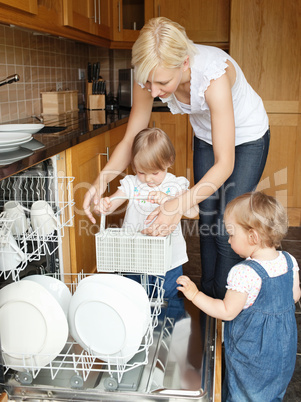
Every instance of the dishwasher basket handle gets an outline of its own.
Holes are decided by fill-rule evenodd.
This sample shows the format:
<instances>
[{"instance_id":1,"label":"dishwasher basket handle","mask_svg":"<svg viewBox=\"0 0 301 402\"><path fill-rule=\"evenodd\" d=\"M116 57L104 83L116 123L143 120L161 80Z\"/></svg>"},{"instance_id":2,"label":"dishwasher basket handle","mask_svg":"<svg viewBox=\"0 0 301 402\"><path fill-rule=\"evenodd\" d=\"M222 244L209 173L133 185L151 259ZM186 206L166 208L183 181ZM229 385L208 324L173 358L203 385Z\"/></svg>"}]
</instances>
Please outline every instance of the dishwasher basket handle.
<instances>
[{"instance_id":1,"label":"dishwasher basket handle","mask_svg":"<svg viewBox=\"0 0 301 402\"><path fill-rule=\"evenodd\" d=\"M132 199L139 200L146 200L149 198L146 196L128 197L124 196L120 196L118 197L112 197L110 200L112 201L118 199L128 200ZM106 216L105 214L101 214L101 217L100 230L105 230L105 222Z\"/></svg>"}]
</instances>

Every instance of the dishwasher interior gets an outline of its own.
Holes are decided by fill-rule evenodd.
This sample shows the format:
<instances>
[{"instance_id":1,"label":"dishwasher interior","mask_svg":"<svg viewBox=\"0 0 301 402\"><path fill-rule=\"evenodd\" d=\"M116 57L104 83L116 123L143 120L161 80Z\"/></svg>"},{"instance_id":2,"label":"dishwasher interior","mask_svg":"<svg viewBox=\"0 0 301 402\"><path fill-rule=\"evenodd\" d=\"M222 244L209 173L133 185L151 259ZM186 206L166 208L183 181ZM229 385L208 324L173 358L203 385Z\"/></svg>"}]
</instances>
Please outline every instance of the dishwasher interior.
<instances>
[{"instance_id":1,"label":"dishwasher interior","mask_svg":"<svg viewBox=\"0 0 301 402\"><path fill-rule=\"evenodd\" d=\"M216 325L214 319L205 315L181 296L165 301L163 289L164 278L157 276L154 283L149 283L147 274L141 274L141 282L148 295L151 308L151 320L137 352L127 363L99 359L76 343L70 335L62 351L45 366L41 367L36 362L36 356L27 356L12 368L7 362L8 357L1 347L0 384L12 400L99 401L132 401L136 400L173 401L214 401ZM54 159L0 182L0 211L2 211L5 203L11 200L17 201L29 210L36 200L46 200L54 210L58 223L55 231L49 235L42 237L32 228L19 236L14 237L26 258L14 270L0 272L0 289L29 275L39 274L56 278L66 283L72 295L80 283L87 275L82 273L76 274L64 273L61 244L65 228L73 224L72 178L60 177L56 171ZM4 234L9 232L13 222L3 210L0 215L0 228ZM4 236L1 243L6 241ZM115 273L121 275L125 273Z\"/></svg>"}]
</instances>

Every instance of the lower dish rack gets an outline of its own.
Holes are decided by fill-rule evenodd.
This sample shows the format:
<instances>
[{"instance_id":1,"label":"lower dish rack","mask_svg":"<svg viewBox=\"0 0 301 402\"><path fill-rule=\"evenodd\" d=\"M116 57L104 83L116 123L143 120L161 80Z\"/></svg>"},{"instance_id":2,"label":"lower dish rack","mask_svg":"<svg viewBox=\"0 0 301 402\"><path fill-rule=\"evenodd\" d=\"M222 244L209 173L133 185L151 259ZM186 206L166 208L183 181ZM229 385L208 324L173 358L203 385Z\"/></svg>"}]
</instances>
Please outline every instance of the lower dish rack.
<instances>
[{"instance_id":1,"label":"lower dish rack","mask_svg":"<svg viewBox=\"0 0 301 402\"><path fill-rule=\"evenodd\" d=\"M0 208L3 212L0 213L0 230L1 234L0 247L0 258L4 266L9 253L12 254L17 252L21 255L19 264L13 269L0 269L0 275L5 281L10 275L13 280L17 280L21 271L23 271L29 262L34 261L39 261L42 256L53 254L58 248L64 235L64 227L73 225L73 209L74 201L72 197L72 183L75 178L69 177L62 177L39 174L35 173L31 174L28 173L9 177L0 181ZM33 204L38 201L45 201L52 212L55 223L51 233L40 233L38 228L34 228L30 219L30 211ZM5 210L5 206L9 201L14 201L24 212L26 219L26 227L15 234L12 230L13 226L19 218L19 216L10 214ZM7 251L7 245L15 240L15 249ZM9 240L13 233L14 240Z\"/></svg>"},{"instance_id":2,"label":"lower dish rack","mask_svg":"<svg viewBox=\"0 0 301 402\"><path fill-rule=\"evenodd\" d=\"M35 363L38 356L19 356L20 364L14 367L15 377L20 384L25 385L29 385L43 372L47 372L47 375L53 380L59 375L66 371L73 373L70 379L70 387L80 389L91 373L108 373L105 383L105 388L110 391L116 390L124 374L140 367L145 366L148 362L149 347L152 345L154 328L158 325L158 321L163 301L164 289L163 291L164 278L157 276L153 282L149 283L148 276L141 273L141 283L147 293L151 308L151 319L138 351L132 359L125 363L121 359L119 364L118 358L114 357L114 363L110 362L110 356L106 356L105 361L95 357L90 351L85 350L78 344L70 336L63 350L45 367L40 367ZM78 285L82 279L91 275L87 274L81 273L79 274L57 274L56 277L60 279L65 279L64 281L73 295ZM5 354L2 350L2 360L5 374L13 370L5 366ZM131 275L126 274L129 279ZM66 280L70 280L69 284Z\"/></svg>"}]
</instances>

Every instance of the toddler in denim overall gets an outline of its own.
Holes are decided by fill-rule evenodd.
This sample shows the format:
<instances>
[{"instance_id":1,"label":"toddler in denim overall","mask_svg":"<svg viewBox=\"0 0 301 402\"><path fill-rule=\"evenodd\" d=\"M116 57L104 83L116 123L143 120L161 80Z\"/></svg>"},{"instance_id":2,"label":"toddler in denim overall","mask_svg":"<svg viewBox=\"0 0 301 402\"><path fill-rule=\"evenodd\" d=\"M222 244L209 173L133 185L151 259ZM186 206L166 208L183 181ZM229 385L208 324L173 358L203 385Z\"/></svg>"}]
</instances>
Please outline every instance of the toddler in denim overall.
<instances>
[{"instance_id":1,"label":"toddler in denim overall","mask_svg":"<svg viewBox=\"0 0 301 402\"><path fill-rule=\"evenodd\" d=\"M229 242L234 251L245 259L230 270L227 280L227 290L224 300L214 299L199 291L194 283L186 275L178 278L179 290L198 307L207 314L225 321L224 334L225 358L226 366L222 400L228 402L262 402L281 401L294 371L297 349L297 329L295 317L295 304L301 295L298 264L294 257L285 252L281 252L276 250L287 231L287 218L285 210L274 198L259 192L245 194L236 198L227 205L224 216L225 225L229 236Z\"/></svg>"}]
</instances>

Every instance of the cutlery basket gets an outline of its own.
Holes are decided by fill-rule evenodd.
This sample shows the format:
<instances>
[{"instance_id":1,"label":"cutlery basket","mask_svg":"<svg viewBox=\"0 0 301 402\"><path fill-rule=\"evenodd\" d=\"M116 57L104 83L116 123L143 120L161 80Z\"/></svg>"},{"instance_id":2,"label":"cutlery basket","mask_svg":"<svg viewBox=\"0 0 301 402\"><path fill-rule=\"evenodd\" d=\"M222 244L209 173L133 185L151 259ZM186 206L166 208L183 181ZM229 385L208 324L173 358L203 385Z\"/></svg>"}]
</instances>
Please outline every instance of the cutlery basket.
<instances>
[{"instance_id":1,"label":"cutlery basket","mask_svg":"<svg viewBox=\"0 0 301 402\"><path fill-rule=\"evenodd\" d=\"M96 250L97 270L100 272L118 272L139 273L155 275L165 275L170 268L172 252L171 245L171 235L164 237L157 237L145 235L139 232L134 232L125 228L105 228L105 215L102 215L100 231L96 235Z\"/></svg>"}]
</instances>

